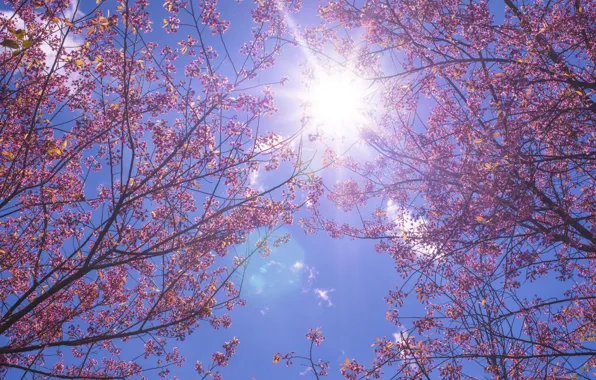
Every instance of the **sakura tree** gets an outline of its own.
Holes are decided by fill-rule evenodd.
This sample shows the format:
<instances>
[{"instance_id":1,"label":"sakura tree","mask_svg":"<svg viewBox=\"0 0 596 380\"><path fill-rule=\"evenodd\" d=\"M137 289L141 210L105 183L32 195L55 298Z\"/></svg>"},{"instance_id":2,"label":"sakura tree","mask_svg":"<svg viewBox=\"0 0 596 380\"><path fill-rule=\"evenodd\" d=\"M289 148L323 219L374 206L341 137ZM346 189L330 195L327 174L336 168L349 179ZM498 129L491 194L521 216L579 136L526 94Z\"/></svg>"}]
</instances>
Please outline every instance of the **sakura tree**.
<instances>
[{"instance_id":1,"label":"sakura tree","mask_svg":"<svg viewBox=\"0 0 596 380\"><path fill-rule=\"evenodd\" d=\"M321 359L315 360L313 353L314 347L319 347L325 338L320 327L315 329L309 329L309 331L305 336L310 343L308 356L298 355L293 352L284 354L276 353L273 357L273 363L277 364L283 361L288 368L293 365L295 361L299 361L301 365L306 368L299 374L304 375L310 373L317 379L328 375L329 362Z\"/></svg>"},{"instance_id":2,"label":"sakura tree","mask_svg":"<svg viewBox=\"0 0 596 380\"><path fill-rule=\"evenodd\" d=\"M315 54L344 55L345 61L335 58L334 64L348 67L380 88L381 109L360 132L374 157L365 161L329 150L327 160L352 172L352 179L336 183L327 197L339 207L362 217L361 225L327 219L317 209L307 225L312 229L323 229L335 237L351 237L377 240L376 250L390 254L401 278L387 296L388 318L398 331L393 338L380 338L374 343L375 359L369 366L348 360L341 371L346 378L436 378L455 379L488 376L499 379L546 378L591 378L596 366L596 282L596 217L595 213L596 145L596 4L592 1L445 1L373 0L364 2L331 1L318 8L324 24L308 30L304 40ZM331 44L339 49L329 54Z\"/></svg>"},{"instance_id":3,"label":"sakura tree","mask_svg":"<svg viewBox=\"0 0 596 380\"><path fill-rule=\"evenodd\" d=\"M284 45L278 37L286 33L285 14L297 11L300 5L291 1L260 1L253 4L230 4L245 9L251 20L236 31L222 15L216 1L168 1L150 6L146 0L88 1L46 0L11 0L0 16L0 177L0 377L96 379L167 376L171 365L180 365L186 360L174 346L205 322L214 328L227 327L232 321L226 312L241 304L242 271L254 251L266 251L267 240L277 226L291 222L294 213L307 198L314 202L320 191L314 177L305 175L307 161L301 155L299 129L277 133L262 125L262 119L277 112L273 100L274 86L284 84L282 80L259 86L258 75L272 66ZM235 337L212 356L210 364L195 363L199 376L222 378L216 369L227 364L239 341ZM259 230L263 238L245 253L234 255L234 247ZM276 170L275 183L259 184L254 180L260 172ZM270 243L279 245L289 237L280 236ZM235 32L233 45L226 36ZM238 34L246 40L238 45Z\"/></svg>"}]
</instances>

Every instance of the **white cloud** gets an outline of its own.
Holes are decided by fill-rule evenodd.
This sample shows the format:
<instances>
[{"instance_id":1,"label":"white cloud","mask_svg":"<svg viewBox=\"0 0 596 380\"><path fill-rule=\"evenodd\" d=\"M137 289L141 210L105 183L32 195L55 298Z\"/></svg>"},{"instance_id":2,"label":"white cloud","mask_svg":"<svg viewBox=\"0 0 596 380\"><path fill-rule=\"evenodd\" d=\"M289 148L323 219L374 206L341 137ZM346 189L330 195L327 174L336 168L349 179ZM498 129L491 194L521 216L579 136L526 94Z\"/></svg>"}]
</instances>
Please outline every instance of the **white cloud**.
<instances>
[{"instance_id":1,"label":"white cloud","mask_svg":"<svg viewBox=\"0 0 596 380\"><path fill-rule=\"evenodd\" d=\"M422 238L426 224L425 218L414 217L411 212L406 209L400 207L390 200L387 203L386 213L389 220L393 221L394 227L393 231L396 235L401 237L410 245L417 255L424 256L434 256L437 251L437 247L426 243L420 243L420 239Z\"/></svg>"},{"instance_id":2,"label":"white cloud","mask_svg":"<svg viewBox=\"0 0 596 380\"><path fill-rule=\"evenodd\" d=\"M305 277L305 282L302 288L302 293L309 293L312 287L314 281L319 273L314 266L310 266L305 263L301 260L297 260L295 263L289 266L289 269L294 273L300 274L304 279Z\"/></svg>"},{"instance_id":3,"label":"white cloud","mask_svg":"<svg viewBox=\"0 0 596 380\"><path fill-rule=\"evenodd\" d=\"M83 14L80 9L83 2L84 1L80 0L80 4L77 8L77 3L79 3L79 0L70 0L69 5L69 7L65 10L64 15L64 17L70 20L74 19L73 18L74 12L76 8L76 15L75 20L80 18L84 16L84 12Z\"/></svg>"},{"instance_id":4,"label":"white cloud","mask_svg":"<svg viewBox=\"0 0 596 380\"><path fill-rule=\"evenodd\" d=\"M306 367L304 370L304 371L298 373L302 376L304 376L308 374L308 373L312 371L312 368L310 367Z\"/></svg>"},{"instance_id":5,"label":"white cloud","mask_svg":"<svg viewBox=\"0 0 596 380\"><path fill-rule=\"evenodd\" d=\"M286 265L278 261L274 260L270 260L264 265L268 268L273 267L277 267L279 271L286 268Z\"/></svg>"},{"instance_id":6,"label":"white cloud","mask_svg":"<svg viewBox=\"0 0 596 380\"><path fill-rule=\"evenodd\" d=\"M79 47L83 44L83 37L75 35L71 32L65 37L61 35L66 29L63 23L56 24L52 22L47 24L52 37L56 37L64 39L63 44L62 53L67 53ZM49 45L45 42L39 47L45 55L44 63L48 72L53 66L57 56L57 48ZM73 20L73 16L75 16L74 20L81 18L85 15L78 9L74 15L78 0L70 0L68 7L59 18L69 20ZM8 19L12 19L13 24L16 29L26 29L23 20L13 12L5 11L0 11L0 17ZM73 81L79 77L77 73L69 75L67 84L69 88ZM60 73L60 68L56 65L54 73Z\"/></svg>"},{"instance_id":7,"label":"white cloud","mask_svg":"<svg viewBox=\"0 0 596 380\"><path fill-rule=\"evenodd\" d=\"M259 172L257 171L251 171L249 177L251 187L252 186L253 186L257 183L259 175Z\"/></svg>"},{"instance_id":8,"label":"white cloud","mask_svg":"<svg viewBox=\"0 0 596 380\"><path fill-rule=\"evenodd\" d=\"M270 310L269 307L265 307L265 308L260 310L261 315L264 315L262 316L266 315L269 310Z\"/></svg>"},{"instance_id":9,"label":"white cloud","mask_svg":"<svg viewBox=\"0 0 596 380\"><path fill-rule=\"evenodd\" d=\"M256 171L251 171L249 175L249 180L250 186L260 192L266 191L265 190L263 183L259 180L260 174L260 169Z\"/></svg>"},{"instance_id":10,"label":"white cloud","mask_svg":"<svg viewBox=\"0 0 596 380\"><path fill-rule=\"evenodd\" d=\"M291 269L293 272L297 272L301 270L305 267L305 264L301 261L296 261L291 267Z\"/></svg>"},{"instance_id":11,"label":"white cloud","mask_svg":"<svg viewBox=\"0 0 596 380\"><path fill-rule=\"evenodd\" d=\"M400 358L405 359L410 359L413 357L407 353L411 351L406 349L409 345L403 345L404 341L408 339L410 334L407 331L403 330L392 334L395 343L397 347L404 347L404 349L398 348L397 349ZM411 368L415 370L416 366L414 362L411 362L407 365Z\"/></svg>"},{"instance_id":12,"label":"white cloud","mask_svg":"<svg viewBox=\"0 0 596 380\"><path fill-rule=\"evenodd\" d=\"M328 307L333 305L329 293L333 292L335 290L333 289L322 289L318 288L314 290L314 292L316 296L320 301L319 301L318 305L322 305L324 301L325 302L326 302Z\"/></svg>"},{"instance_id":13,"label":"white cloud","mask_svg":"<svg viewBox=\"0 0 596 380\"><path fill-rule=\"evenodd\" d=\"M311 286L312 287L314 280L318 274L319 273L316 269L315 267L309 267L308 270L309 275L308 273L306 288L307 287L309 290Z\"/></svg>"},{"instance_id":14,"label":"white cloud","mask_svg":"<svg viewBox=\"0 0 596 380\"><path fill-rule=\"evenodd\" d=\"M302 289L303 294L304 293L308 293L312 287L314 282L314 281L319 273L314 266L309 266L305 264L304 265L304 266L300 269L305 271L306 281Z\"/></svg>"}]
</instances>

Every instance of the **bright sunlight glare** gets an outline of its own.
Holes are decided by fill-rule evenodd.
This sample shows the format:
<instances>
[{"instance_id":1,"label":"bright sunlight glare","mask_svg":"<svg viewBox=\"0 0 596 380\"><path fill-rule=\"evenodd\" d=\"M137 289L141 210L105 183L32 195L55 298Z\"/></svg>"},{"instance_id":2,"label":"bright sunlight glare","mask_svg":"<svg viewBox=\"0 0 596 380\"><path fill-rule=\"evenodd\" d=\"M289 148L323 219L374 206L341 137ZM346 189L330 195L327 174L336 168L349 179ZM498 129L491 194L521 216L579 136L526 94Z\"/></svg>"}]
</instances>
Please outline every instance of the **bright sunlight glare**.
<instances>
[{"instance_id":1,"label":"bright sunlight glare","mask_svg":"<svg viewBox=\"0 0 596 380\"><path fill-rule=\"evenodd\" d=\"M310 105L310 115L318 129L323 134L336 137L354 133L364 121L366 85L365 81L347 71L332 74L322 73L316 75L308 91L307 100Z\"/></svg>"}]
</instances>

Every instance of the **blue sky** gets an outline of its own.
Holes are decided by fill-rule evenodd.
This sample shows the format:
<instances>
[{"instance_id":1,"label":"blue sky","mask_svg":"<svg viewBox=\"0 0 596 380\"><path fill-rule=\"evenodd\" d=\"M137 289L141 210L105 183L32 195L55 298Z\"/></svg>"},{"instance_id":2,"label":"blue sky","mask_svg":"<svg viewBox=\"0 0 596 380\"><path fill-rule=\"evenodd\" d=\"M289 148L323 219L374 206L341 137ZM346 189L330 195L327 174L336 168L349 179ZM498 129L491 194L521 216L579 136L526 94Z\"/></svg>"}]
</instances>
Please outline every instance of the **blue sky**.
<instances>
[{"instance_id":1,"label":"blue sky","mask_svg":"<svg viewBox=\"0 0 596 380\"><path fill-rule=\"evenodd\" d=\"M221 342L236 336L241 341L234 359L221 372L233 379L249 379L253 376L259 379L305 379L300 373L304 371L297 360L290 369L282 363L274 365L271 360L276 352L286 353L295 350L297 354L308 353L308 343L304 336L309 328L322 327L327 339L316 351L317 357L328 360L333 367L329 378L339 378L339 363L344 362L346 357L372 360L370 345L377 336L391 336L396 329L384 319L386 304L383 299L388 289L396 281L392 262L387 256L376 254L371 245L361 241L333 240L323 235L306 235L298 229L289 229L293 236L292 241L277 249L267 258L257 257L251 263L248 272L245 297L249 303L244 307L236 309L232 312L233 324L229 329L213 330L208 327L199 329L179 347L190 363L194 363L193 358L202 359L220 346ZM185 379L192 371L192 365L172 372ZM261 286L265 289L259 293L257 287ZM310 273L314 273L314 278L309 280ZM290 284L293 279L299 283ZM258 282L251 279L260 278Z\"/></svg>"}]
</instances>

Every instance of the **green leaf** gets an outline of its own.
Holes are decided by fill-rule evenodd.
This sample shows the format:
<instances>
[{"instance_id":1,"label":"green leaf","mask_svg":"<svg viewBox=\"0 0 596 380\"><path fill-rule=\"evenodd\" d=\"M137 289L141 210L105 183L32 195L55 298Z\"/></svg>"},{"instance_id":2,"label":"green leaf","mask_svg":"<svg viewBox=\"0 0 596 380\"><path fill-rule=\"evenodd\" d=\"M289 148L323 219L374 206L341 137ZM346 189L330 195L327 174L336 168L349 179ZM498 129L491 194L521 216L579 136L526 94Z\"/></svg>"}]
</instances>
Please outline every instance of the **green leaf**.
<instances>
[{"instance_id":1,"label":"green leaf","mask_svg":"<svg viewBox=\"0 0 596 380\"><path fill-rule=\"evenodd\" d=\"M13 40L8 39L4 39L0 44L2 46L7 47L13 49L18 49L19 47L19 45Z\"/></svg>"},{"instance_id":2,"label":"green leaf","mask_svg":"<svg viewBox=\"0 0 596 380\"><path fill-rule=\"evenodd\" d=\"M17 38L19 40L23 40L23 39L25 36L25 31L22 29L17 29L14 34Z\"/></svg>"}]
</instances>

